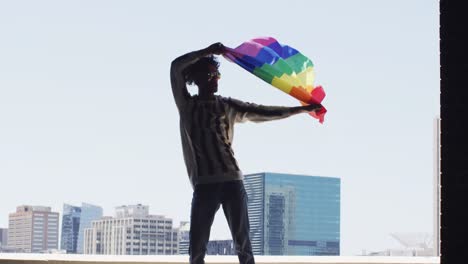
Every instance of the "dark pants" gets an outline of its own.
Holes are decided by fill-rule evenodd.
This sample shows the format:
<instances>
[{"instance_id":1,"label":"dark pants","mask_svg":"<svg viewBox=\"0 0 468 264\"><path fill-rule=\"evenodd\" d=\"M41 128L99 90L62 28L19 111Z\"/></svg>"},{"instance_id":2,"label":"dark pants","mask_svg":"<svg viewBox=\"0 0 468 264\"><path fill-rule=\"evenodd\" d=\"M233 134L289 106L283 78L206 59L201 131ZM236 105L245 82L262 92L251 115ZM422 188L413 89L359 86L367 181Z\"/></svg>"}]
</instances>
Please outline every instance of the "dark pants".
<instances>
[{"instance_id":1,"label":"dark pants","mask_svg":"<svg viewBox=\"0 0 468 264\"><path fill-rule=\"evenodd\" d=\"M241 264L255 264L249 237L249 223L247 205L247 196L242 180L219 183L205 184L199 184L195 186L192 201L190 227L190 242L189 246L190 262L192 264L204 263L204 259L206 252L209 239L210 231L215 215L221 204L222 205L232 236L236 251Z\"/></svg>"}]
</instances>

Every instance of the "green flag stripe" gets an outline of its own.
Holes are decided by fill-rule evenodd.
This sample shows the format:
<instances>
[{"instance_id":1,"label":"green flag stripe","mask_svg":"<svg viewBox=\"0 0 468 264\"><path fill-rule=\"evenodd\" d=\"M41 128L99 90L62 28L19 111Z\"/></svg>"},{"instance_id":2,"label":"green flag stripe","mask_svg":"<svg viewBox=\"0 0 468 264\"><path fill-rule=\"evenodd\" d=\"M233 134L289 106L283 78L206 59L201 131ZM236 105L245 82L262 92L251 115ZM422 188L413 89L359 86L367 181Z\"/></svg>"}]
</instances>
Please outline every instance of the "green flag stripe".
<instances>
[{"instance_id":1,"label":"green flag stripe","mask_svg":"<svg viewBox=\"0 0 468 264\"><path fill-rule=\"evenodd\" d=\"M294 55L286 59L287 60L280 59L272 65L268 64L265 64L260 67L255 68L253 74L264 80L269 83L271 83L274 77L280 78L284 74L290 75L294 72L297 74L303 71L309 67L313 67L312 61L303 55L299 53Z\"/></svg>"}]
</instances>

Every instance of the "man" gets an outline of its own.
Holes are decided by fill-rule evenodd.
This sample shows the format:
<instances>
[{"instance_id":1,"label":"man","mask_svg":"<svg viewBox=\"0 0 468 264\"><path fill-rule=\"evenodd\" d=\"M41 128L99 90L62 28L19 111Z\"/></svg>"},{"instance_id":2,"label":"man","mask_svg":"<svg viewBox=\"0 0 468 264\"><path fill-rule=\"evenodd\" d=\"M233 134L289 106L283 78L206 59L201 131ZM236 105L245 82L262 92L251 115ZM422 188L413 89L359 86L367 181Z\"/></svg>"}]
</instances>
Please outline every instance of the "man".
<instances>
[{"instance_id":1,"label":"man","mask_svg":"<svg viewBox=\"0 0 468 264\"><path fill-rule=\"evenodd\" d=\"M184 158L189 178L194 189L191 208L189 244L190 263L203 263L211 227L215 215L221 204L227 220L240 263L255 263L249 236L249 224L247 206L247 197L243 182L243 175L237 164L231 145L233 137L233 129L236 122L252 121L259 122L285 118L295 114L319 110L322 106L320 104L294 107L263 106L215 95L218 89L218 81L220 74L218 70L219 64L212 55L219 55L225 53L225 47L220 43L215 43L204 49L192 52L179 57L172 62L170 75L173 94L180 116L180 129ZM186 84L194 84L198 86L198 95L190 96Z\"/></svg>"}]
</instances>

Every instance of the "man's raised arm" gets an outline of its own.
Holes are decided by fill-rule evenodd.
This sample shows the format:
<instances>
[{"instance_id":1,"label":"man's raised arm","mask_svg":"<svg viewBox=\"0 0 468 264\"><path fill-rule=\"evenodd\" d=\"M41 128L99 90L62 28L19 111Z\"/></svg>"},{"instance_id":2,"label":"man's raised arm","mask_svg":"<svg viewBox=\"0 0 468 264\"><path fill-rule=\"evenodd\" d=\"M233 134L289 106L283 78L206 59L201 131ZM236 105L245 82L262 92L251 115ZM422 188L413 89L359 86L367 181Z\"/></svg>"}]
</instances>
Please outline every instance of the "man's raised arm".
<instances>
[{"instance_id":1,"label":"man's raised arm","mask_svg":"<svg viewBox=\"0 0 468 264\"><path fill-rule=\"evenodd\" d=\"M313 111L317 111L322 108L322 104L314 104L294 107L272 106L257 105L257 104L243 102L235 99L229 98L228 102L238 113L236 117L236 122L244 122L248 120L255 122L261 122L286 118L296 114L303 113L307 113Z\"/></svg>"},{"instance_id":2,"label":"man's raised arm","mask_svg":"<svg viewBox=\"0 0 468 264\"><path fill-rule=\"evenodd\" d=\"M188 53L177 58L171 63L170 75L171 79L171 84L174 98L177 106L179 110L184 107L190 95L188 91L186 86L186 82L184 74L184 69L198 60L199 58L213 54L217 54L218 55L224 52L224 46L220 43L215 43L204 49L199 50Z\"/></svg>"}]
</instances>

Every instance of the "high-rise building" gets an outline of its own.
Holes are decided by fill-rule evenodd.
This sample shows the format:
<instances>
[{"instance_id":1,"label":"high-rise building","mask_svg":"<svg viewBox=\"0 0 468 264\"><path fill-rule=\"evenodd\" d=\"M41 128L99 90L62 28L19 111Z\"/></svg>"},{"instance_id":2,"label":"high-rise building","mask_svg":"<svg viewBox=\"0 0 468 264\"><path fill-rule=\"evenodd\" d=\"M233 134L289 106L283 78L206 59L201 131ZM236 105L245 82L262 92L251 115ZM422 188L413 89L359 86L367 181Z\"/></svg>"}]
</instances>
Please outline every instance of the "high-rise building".
<instances>
[{"instance_id":1,"label":"high-rise building","mask_svg":"<svg viewBox=\"0 0 468 264\"><path fill-rule=\"evenodd\" d=\"M235 255L238 253L236 253L234 244L233 240L210 240L207 245L207 255Z\"/></svg>"},{"instance_id":2,"label":"high-rise building","mask_svg":"<svg viewBox=\"0 0 468 264\"><path fill-rule=\"evenodd\" d=\"M81 207L64 204L63 209L62 221L61 244L61 249L66 251L68 253L83 253L84 233L84 229L90 227L93 220L97 220L102 217L103 211L101 207L85 203L83 202Z\"/></svg>"},{"instance_id":3,"label":"high-rise building","mask_svg":"<svg viewBox=\"0 0 468 264\"><path fill-rule=\"evenodd\" d=\"M64 204L63 207L62 218L61 241L61 249L66 251L68 253L77 253L77 243L79 231L81 211L81 207L73 206L68 204Z\"/></svg>"},{"instance_id":4,"label":"high-rise building","mask_svg":"<svg viewBox=\"0 0 468 264\"><path fill-rule=\"evenodd\" d=\"M59 213L55 212L52 212L50 207L22 205L23 206L18 206L16 212L9 214L8 243L8 246L19 251L28 252L42 252L50 250L58 249L58 231Z\"/></svg>"},{"instance_id":5,"label":"high-rise building","mask_svg":"<svg viewBox=\"0 0 468 264\"><path fill-rule=\"evenodd\" d=\"M190 226L190 222L185 221L181 221L178 230L178 239L179 237L178 246L178 254L180 254L187 255L189 252L189 238Z\"/></svg>"},{"instance_id":6,"label":"high-rise building","mask_svg":"<svg viewBox=\"0 0 468 264\"><path fill-rule=\"evenodd\" d=\"M116 217L104 217L99 220L92 221L92 228L85 228L84 254L101 254L106 255L110 254L117 255L169 255L178 254L178 230L172 228L172 219L159 215L150 215L148 212L148 206L139 205L122 206L116 208Z\"/></svg>"},{"instance_id":7,"label":"high-rise building","mask_svg":"<svg viewBox=\"0 0 468 264\"><path fill-rule=\"evenodd\" d=\"M0 228L0 248L7 247L8 235L8 229L6 228Z\"/></svg>"},{"instance_id":8,"label":"high-rise building","mask_svg":"<svg viewBox=\"0 0 468 264\"><path fill-rule=\"evenodd\" d=\"M81 208L80 222L79 227L78 238L77 242L76 253L82 254L84 251L84 237L85 229L88 228L92 227L92 221L100 219L103 215L103 211L102 207L86 203L82 203Z\"/></svg>"},{"instance_id":9,"label":"high-rise building","mask_svg":"<svg viewBox=\"0 0 468 264\"><path fill-rule=\"evenodd\" d=\"M434 147L433 151L434 157L434 163L433 194L433 230L433 252L434 256L440 256L440 224L441 196L440 198L441 188L440 178L441 174L440 172L441 158L441 152L440 132L441 134L440 125L440 119L438 116L434 121Z\"/></svg>"},{"instance_id":10,"label":"high-rise building","mask_svg":"<svg viewBox=\"0 0 468 264\"><path fill-rule=\"evenodd\" d=\"M248 197L248 209L250 225L250 234L253 251L255 255L339 255L340 251L340 178L272 173L265 172L255 174L245 175L244 182Z\"/></svg>"}]
</instances>

